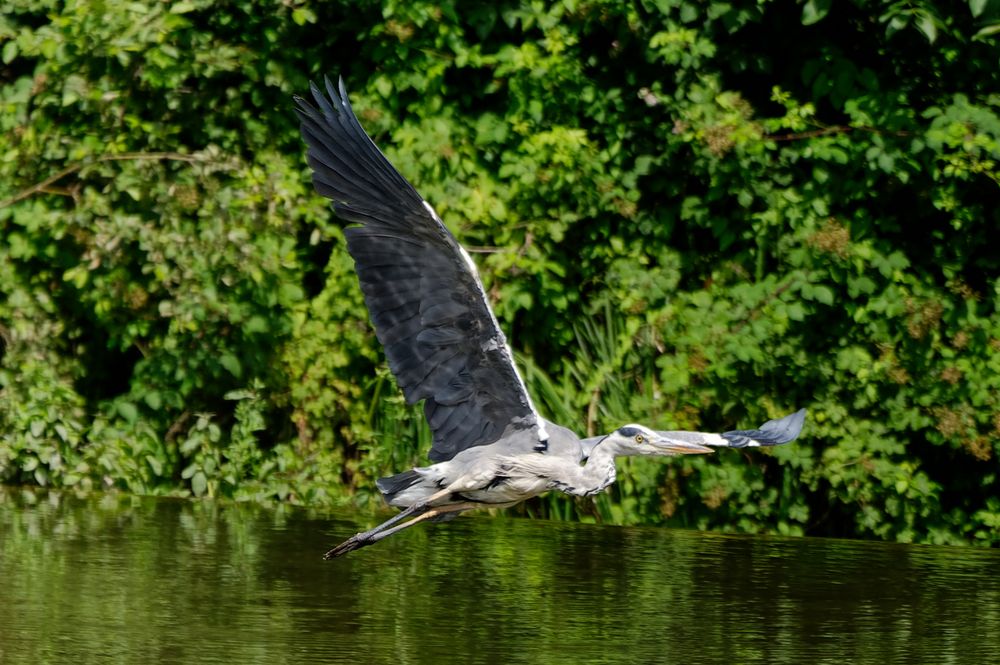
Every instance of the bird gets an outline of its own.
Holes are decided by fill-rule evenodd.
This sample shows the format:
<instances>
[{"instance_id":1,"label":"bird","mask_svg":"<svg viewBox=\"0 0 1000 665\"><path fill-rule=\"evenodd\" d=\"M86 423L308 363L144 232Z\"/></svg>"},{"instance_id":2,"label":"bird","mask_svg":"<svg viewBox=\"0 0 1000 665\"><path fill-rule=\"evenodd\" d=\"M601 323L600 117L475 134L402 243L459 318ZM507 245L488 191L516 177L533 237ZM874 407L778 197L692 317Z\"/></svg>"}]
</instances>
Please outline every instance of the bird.
<instances>
[{"instance_id":1,"label":"bird","mask_svg":"<svg viewBox=\"0 0 1000 665\"><path fill-rule=\"evenodd\" d=\"M343 232L377 339L384 349L388 365L409 405L423 401L423 410L433 436L428 465L417 467L375 481L386 503L401 511L372 529L357 533L323 554L329 560L370 545L423 521L447 521L466 511L482 507L504 508L552 490L583 498L601 492L616 481L616 458L626 456L670 456L710 453L721 447L737 448L786 444L799 436L806 416L805 408L754 429L717 433L655 430L640 424L626 424L603 436L580 438L576 433L541 416L514 361L513 354L493 312L474 262L432 207L392 165L362 127L351 106L342 76L337 87L325 76L323 90L311 81L312 103L299 96L293 96L315 191L332 202L333 210L345 224Z\"/></svg>"}]
</instances>

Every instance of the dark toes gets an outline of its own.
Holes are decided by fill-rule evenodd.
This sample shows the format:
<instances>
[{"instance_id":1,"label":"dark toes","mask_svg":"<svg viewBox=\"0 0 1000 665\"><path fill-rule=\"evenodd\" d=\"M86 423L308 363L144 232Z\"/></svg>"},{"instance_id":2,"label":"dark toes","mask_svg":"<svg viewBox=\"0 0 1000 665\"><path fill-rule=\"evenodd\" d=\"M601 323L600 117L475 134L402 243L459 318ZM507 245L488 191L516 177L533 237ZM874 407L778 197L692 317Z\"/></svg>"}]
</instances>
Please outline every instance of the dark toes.
<instances>
[{"instance_id":1,"label":"dark toes","mask_svg":"<svg viewBox=\"0 0 1000 665\"><path fill-rule=\"evenodd\" d=\"M326 552L323 556L324 560L335 558L365 546L371 543L371 539L364 536L367 534L359 533Z\"/></svg>"}]
</instances>

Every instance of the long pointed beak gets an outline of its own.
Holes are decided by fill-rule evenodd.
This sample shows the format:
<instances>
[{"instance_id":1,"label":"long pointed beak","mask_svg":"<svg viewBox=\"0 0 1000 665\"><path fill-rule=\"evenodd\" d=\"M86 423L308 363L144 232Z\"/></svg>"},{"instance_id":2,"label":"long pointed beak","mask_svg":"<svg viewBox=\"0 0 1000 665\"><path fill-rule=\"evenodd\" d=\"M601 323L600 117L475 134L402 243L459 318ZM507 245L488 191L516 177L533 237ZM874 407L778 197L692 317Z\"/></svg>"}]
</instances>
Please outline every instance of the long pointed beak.
<instances>
[{"instance_id":1,"label":"long pointed beak","mask_svg":"<svg viewBox=\"0 0 1000 665\"><path fill-rule=\"evenodd\" d=\"M714 449L697 443L684 441L665 437L659 437L650 442L663 454L671 454L675 455L682 454L700 454L713 453Z\"/></svg>"}]
</instances>

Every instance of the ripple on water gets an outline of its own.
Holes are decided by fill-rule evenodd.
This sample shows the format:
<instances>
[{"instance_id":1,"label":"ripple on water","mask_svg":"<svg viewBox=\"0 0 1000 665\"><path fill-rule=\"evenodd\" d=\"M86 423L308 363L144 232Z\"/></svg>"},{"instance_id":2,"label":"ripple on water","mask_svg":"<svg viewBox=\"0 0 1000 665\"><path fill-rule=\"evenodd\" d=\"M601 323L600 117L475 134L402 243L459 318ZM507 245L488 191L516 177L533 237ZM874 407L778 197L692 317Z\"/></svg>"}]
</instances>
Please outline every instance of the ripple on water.
<instances>
[{"instance_id":1,"label":"ripple on water","mask_svg":"<svg viewBox=\"0 0 1000 665\"><path fill-rule=\"evenodd\" d=\"M912 546L852 541L734 536L649 528L623 528L473 516L408 532L342 559L325 563L319 556L328 546L364 526L354 521L291 508L101 495L86 497L0 489L0 662L155 663L457 662L468 663L662 662L697 663L989 662L1000 649L1000 551Z\"/></svg>"}]
</instances>

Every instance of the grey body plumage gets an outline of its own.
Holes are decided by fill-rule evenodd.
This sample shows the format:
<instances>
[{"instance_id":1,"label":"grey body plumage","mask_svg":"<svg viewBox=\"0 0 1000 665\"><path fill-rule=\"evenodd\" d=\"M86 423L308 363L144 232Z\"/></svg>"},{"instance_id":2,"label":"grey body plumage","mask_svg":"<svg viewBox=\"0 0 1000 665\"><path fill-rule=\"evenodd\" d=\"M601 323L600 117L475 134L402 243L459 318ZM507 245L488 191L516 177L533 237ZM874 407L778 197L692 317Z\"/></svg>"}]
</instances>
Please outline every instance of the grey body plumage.
<instances>
[{"instance_id":1,"label":"grey body plumage","mask_svg":"<svg viewBox=\"0 0 1000 665\"><path fill-rule=\"evenodd\" d=\"M396 170L364 132L349 103L342 79L338 90L327 80L325 93L312 85L313 105L300 98L295 98L316 192L332 200L336 214L351 224L343 230L376 334L408 403L424 402L424 412L433 434L431 464L378 480L377 485L389 504L403 511L372 530L356 535L326 553L327 559L366 546L420 521L449 519L460 512L482 506L505 507L551 490L584 497L599 492L615 481L615 457L627 455L671 455L712 452L715 447L775 446L796 439L803 425L805 410L764 424L758 429L717 434L697 432L658 432L640 425L627 425L605 436L581 439L569 429L544 420L535 409L470 258L431 207Z\"/></svg>"}]
</instances>

